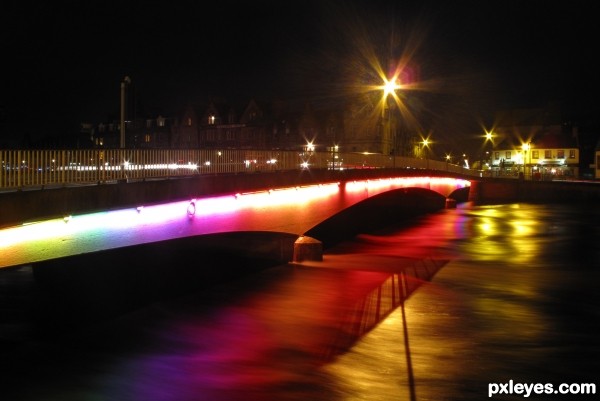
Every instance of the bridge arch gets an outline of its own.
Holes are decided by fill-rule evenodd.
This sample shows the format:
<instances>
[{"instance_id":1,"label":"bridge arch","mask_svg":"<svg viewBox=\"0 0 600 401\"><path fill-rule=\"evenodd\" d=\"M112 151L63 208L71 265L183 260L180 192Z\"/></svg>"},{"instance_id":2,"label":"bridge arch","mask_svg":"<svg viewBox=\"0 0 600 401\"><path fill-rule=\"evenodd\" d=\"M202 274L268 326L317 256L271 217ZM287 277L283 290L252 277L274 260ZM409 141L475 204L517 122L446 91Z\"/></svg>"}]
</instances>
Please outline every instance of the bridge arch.
<instances>
[{"instance_id":1,"label":"bridge arch","mask_svg":"<svg viewBox=\"0 0 600 401\"><path fill-rule=\"evenodd\" d=\"M447 197L431 189L416 187L407 187L390 190L365 199L333 215L306 231L304 235L314 238L322 242L324 248L328 248L341 241L349 239L362 232L379 229L392 224L398 224L424 214L436 211L445 208Z\"/></svg>"}]
</instances>

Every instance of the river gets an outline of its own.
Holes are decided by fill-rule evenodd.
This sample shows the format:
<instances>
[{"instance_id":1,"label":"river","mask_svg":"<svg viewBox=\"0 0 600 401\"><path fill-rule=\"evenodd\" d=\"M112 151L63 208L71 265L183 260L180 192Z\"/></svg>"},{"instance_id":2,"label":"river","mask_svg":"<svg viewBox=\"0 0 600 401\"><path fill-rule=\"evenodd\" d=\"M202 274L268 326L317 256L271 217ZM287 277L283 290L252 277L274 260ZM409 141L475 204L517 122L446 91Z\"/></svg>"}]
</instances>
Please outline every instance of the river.
<instances>
[{"instance_id":1,"label":"river","mask_svg":"<svg viewBox=\"0 0 600 401\"><path fill-rule=\"evenodd\" d=\"M524 394L490 393L507 383L546 384L600 384L600 303L598 294L600 273L600 210L578 205L507 204L486 206L466 203L384 229L364 234L325 251L323 261L276 266L206 290L151 305L103 323L47 338L35 332L26 312L35 284L27 267L0 273L2 368L0 394L2 400L229 401L447 400L592 399L598 395Z\"/></svg>"}]
</instances>

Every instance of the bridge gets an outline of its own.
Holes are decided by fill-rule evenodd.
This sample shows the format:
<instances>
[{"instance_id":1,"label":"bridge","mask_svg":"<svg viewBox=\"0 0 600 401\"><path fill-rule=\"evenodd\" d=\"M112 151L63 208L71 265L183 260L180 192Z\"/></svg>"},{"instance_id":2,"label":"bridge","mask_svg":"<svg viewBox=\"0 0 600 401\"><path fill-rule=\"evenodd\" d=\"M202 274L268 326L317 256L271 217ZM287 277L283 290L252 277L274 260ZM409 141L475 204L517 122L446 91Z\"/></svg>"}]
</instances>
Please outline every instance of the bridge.
<instances>
[{"instance_id":1,"label":"bridge","mask_svg":"<svg viewBox=\"0 0 600 401\"><path fill-rule=\"evenodd\" d=\"M68 256L181 238L240 232L269 233L284 233L289 237L277 252L283 260L291 258L289 242L301 236L314 237L326 247L340 237L340 231L348 235L379 223L381 219L400 218L407 210L416 213L438 210L455 201L475 200L484 202L561 199L598 200L598 184L587 182L540 182L516 179L483 177L482 172L465 169L445 162L370 154L355 154L282 151L156 151L128 150L94 151L1 151L3 171L0 175L0 227L0 268L40 262Z\"/></svg>"},{"instance_id":2,"label":"bridge","mask_svg":"<svg viewBox=\"0 0 600 401\"><path fill-rule=\"evenodd\" d=\"M160 203L139 203L134 206L88 213L63 215L0 229L0 243L2 247L1 266L19 265L67 256L75 253L86 253L178 238L234 232L273 232L290 234L294 239L302 235L320 232L321 241L328 242L326 225L336 224L338 229L349 235L379 221L410 210L414 213L437 210L445 207L447 198L466 199L468 195L469 181L459 178L414 174L382 174L387 171L378 171L379 175L347 172L332 175L327 173L313 174L309 184L275 187L174 200ZM262 174L246 177L245 184L253 186L268 180ZM237 182L237 176L219 177L220 185ZM176 182L193 185L196 180L190 179ZM280 180L291 180L292 175L283 175ZM165 186L169 183L160 181L151 185ZM144 185L140 184L115 184L119 186ZM37 192L26 192L30 197ZM50 194L59 194L54 189Z\"/></svg>"}]
</instances>

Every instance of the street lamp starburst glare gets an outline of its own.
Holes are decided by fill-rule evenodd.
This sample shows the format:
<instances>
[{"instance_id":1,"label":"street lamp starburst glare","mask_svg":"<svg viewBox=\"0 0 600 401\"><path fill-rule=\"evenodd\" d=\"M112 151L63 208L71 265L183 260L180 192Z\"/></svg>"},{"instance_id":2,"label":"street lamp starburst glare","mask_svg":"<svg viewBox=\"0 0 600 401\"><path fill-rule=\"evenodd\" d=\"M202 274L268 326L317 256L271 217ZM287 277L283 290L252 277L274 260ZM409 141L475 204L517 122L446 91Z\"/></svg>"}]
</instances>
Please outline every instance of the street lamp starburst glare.
<instances>
[{"instance_id":1,"label":"street lamp starburst glare","mask_svg":"<svg viewBox=\"0 0 600 401\"><path fill-rule=\"evenodd\" d=\"M384 77L384 83L381 88L384 92L384 98L386 98L390 95L392 95L396 98L396 90L401 89L401 85L398 82L396 77L394 77L390 80Z\"/></svg>"}]
</instances>

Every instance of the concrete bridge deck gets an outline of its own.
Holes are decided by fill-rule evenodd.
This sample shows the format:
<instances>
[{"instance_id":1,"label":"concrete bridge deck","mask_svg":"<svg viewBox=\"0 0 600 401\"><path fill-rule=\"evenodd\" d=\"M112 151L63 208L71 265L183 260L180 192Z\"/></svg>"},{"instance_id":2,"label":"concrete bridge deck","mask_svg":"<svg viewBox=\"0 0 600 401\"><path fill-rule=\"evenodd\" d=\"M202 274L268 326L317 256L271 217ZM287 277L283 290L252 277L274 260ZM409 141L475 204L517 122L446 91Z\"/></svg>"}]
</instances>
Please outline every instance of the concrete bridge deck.
<instances>
[{"instance_id":1,"label":"concrete bridge deck","mask_svg":"<svg viewBox=\"0 0 600 401\"><path fill-rule=\"evenodd\" d=\"M0 267L12 266L86 253L178 238L232 232L274 232L299 235L319 234L321 241L332 241L325 234L333 229L323 229L325 223L337 225L335 229L349 235L382 218L390 219L409 210L415 213L443 208L447 197L455 195L466 201L470 182L459 178L416 176L371 178L364 180L329 181L296 186L191 198L162 203L140 203L136 206L91 213L70 214L0 229ZM130 187L145 193L142 182L139 188L135 183ZM367 199L371 200L368 205L358 206ZM246 180L247 188L255 185Z\"/></svg>"}]
</instances>

